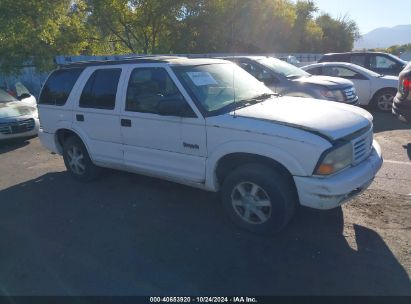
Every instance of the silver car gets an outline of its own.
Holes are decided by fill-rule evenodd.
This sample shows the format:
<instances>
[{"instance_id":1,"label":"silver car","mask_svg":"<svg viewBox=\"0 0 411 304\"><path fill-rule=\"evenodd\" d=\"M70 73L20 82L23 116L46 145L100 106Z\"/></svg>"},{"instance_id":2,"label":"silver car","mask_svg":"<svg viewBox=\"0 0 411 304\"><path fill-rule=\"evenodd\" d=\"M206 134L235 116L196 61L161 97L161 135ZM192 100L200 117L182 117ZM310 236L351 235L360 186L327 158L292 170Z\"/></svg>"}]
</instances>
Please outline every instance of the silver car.
<instances>
[{"instance_id":1,"label":"silver car","mask_svg":"<svg viewBox=\"0 0 411 304\"><path fill-rule=\"evenodd\" d=\"M28 137L37 135L39 128L38 112L36 106L28 105L16 99L5 91L0 88L0 140L22 137Z\"/></svg>"},{"instance_id":2,"label":"silver car","mask_svg":"<svg viewBox=\"0 0 411 304\"><path fill-rule=\"evenodd\" d=\"M341 102L353 105L358 104L358 98L353 83L348 80L336 77L320 76L315 76L308 73L297 67L278 59L272 57L258 56L238 56L234 57L227 57L221 58L234 62L258 79L275 92L282 95L313 98Z\"/></svg>"}]
</instances>

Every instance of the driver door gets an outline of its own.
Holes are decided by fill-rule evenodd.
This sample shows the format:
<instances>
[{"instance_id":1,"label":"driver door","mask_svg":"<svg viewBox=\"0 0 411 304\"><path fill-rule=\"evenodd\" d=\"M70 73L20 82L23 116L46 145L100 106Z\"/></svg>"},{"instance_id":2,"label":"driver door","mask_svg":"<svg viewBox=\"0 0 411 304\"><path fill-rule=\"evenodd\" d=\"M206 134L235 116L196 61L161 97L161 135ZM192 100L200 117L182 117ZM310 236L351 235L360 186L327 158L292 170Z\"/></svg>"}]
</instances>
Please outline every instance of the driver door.
<instances>
[{"instance_id":1,"label":"driver door","mask_svg":"<svg viewBox=\"0 0 411 304\"><path fill-rule=\"evenodd\" d=\"M139 66L132 66L128 72L128 81L124 82L127 87L123 89L125 96L120 119L124 150L124 163L130 170L161 176L165 176L176 179L183 179L202 183L205 179L206 139L205 120L201 117L197 117L173 79L166 67L158 66ZM160 111L160 104L168 101L180 102L186 110L180 113L169 113L165 114Z\"/></svg>"}]
</instances>

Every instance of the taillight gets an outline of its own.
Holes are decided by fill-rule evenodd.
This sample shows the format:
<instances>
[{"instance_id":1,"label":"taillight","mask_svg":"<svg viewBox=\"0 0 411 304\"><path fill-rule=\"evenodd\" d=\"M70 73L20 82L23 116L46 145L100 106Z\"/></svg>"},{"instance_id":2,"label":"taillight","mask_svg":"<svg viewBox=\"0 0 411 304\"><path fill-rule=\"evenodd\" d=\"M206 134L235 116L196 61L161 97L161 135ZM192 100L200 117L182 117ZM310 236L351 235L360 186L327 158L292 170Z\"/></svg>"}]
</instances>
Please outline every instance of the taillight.
<instances>
[{"instance_id":1,"label":"taillight","mask_svg":"<svg viewBox=\"0 0 411 304\"><path fill-rule=\"evenodd\" d=\"M407 95L411 90L411 78L403 78L400 82L400 91L403 95Z\"/></svg>"}]
</instances>

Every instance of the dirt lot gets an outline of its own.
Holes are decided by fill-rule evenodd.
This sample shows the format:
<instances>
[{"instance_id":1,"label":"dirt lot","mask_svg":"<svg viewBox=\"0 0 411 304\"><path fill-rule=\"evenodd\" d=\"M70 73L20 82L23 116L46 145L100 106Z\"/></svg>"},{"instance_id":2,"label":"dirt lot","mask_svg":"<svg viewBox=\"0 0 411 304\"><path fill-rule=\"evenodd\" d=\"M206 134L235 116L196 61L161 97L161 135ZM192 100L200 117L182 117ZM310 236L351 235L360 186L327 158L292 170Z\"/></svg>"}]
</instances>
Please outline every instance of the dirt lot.
<instances>
[{"instance_id":1,"label":"dirt lot","mask_svg":"<svg viewBox=\"0 0 411 304\"><path fill-rule=\"evenodd\" d=\"M277 237L256 236L237 229L227 220L216 195L187 187L159 180L126 173L111 171L98 181L88 184L76 183L66 173L61 157L48 153L36 139L1 143L0 150L0 238L2 242L0 253L0 295L262 295L306 294L325 295L411 295L411 129L390 115L375 114L375 135L383 149L385 162L374 183L366 192L341 208L328 211L319 211L301 208L287 230Z\"/></svg>"}]
</instances>

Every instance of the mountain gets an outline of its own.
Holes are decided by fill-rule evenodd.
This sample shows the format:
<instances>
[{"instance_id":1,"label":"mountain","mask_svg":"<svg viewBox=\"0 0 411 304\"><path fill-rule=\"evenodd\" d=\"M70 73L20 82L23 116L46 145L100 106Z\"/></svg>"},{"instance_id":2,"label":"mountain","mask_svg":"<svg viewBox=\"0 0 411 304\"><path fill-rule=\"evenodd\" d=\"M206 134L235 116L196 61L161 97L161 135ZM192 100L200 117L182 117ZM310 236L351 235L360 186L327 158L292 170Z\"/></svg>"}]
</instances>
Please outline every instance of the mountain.
<instances>
[{"instance_id":1,"label":"mountain","mask_svg":"<svg viewBox=\"0 0 411 304\"><path fill-rule=\"evenodd\" d=\"M378 28L371 31L365 34L358 40L354 44L354 50L366 49L371 48L385 48L394 45L400 45L404 44L411 43L411 24L409 25L399 25L391 28L385 27Z\"/></svg>"}]
</instances>

